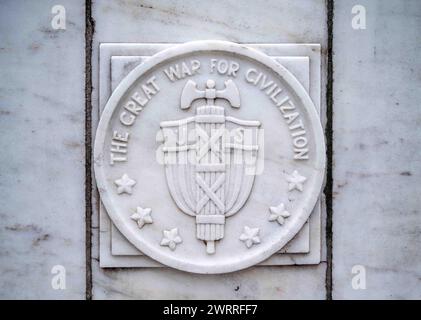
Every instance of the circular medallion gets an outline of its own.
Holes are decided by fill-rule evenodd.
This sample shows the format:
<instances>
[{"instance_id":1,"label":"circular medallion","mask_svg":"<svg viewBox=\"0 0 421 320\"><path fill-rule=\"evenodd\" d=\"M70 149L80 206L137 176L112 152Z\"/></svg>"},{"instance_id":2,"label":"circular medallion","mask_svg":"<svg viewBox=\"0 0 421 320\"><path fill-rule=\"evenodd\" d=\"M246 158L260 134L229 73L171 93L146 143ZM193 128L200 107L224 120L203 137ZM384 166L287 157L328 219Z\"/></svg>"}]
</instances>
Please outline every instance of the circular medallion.
<instances>
[{"instance_id":1,"label":"circular medallion","mask_svg":"<svg viewBox=\"0 0 421 320\"><path fill-rule=\"evenodd\" d=\"M95 174L101 199L112 221L122 234L139 250L162 264L185 271L199 273L220 273L236 271L256 264L268 258L287 244L300 230L314 208L322 187L325 165L325 148L321 124L314 105L303 87L290 72L267 55L246 46L222 41L198 41L175 46L156 54L134 69L116 88L102 113L95 140L94 160Z\"/></svg>"}]
</instances>

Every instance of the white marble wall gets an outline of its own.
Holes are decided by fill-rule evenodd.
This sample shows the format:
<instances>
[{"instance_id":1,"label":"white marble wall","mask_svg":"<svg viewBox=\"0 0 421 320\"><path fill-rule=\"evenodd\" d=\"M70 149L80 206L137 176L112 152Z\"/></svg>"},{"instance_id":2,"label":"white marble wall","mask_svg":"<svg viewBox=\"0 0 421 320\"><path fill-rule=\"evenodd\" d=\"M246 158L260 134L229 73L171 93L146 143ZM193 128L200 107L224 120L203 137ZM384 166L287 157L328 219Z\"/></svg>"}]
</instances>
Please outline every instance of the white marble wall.
<instances>
[{"instance_id":1,"label":"white marble wall","mask_svg":"<svg viewBox=\"0 0 421 320\"><path fill-rule=\"evenodd\" d=\"M333 114L334 153L333 174L333 299L421 298L420 203L420 143L421 57L420 53L421 1L335 0L333 46L334 53ZM84 0L60 0L67 13L67 30L55 31L51 28L51 7L57 3L51 0L36 1L10 0L0 4L0 157L0 298L83 299L85 295L84 109L85 19ZM327 14L325 1L249 1L246 5L235 1L167 1L93 0L93 14L96 24L93 47L93 125L97 123L98 46L100 42L181 42L198 39L223 39L237 42L300 43L321 43L323 51L322 80L326 79ZM94 191L93 244L93 298L98 299L124 298L233 299L247 298L288 299L299 298L324 299L326 295L325 282L326 262L316 266L258 267L226 275L193 275L168 269L100 269L98 262L98 199ZM364 5L367 11L367 28L359 31L351 28L351 9L354 4ZM62 264L66 269L66 290L52 290L51 267ZM351 269L357 264L366 269L366 290L353 290ZM322 98L326 96L322 82Z\"/></svg>"},{"instance_id":2,"label":"white marble wall","mask_svg":"<svg viewBox=\"0 0 421 320\"><path fill-rule=\"evenodd\" d=\"M0 298L50 299L83 299L85 295L84 149L84 1L60 0L60 4L66 8L68 29L56 31L51 28L51 8L57 1L1 1L0 9L0 204ZM54 265L63 265L66 270L66 290L53 290L51 284L51 270Z\"/></svg>"},{"instance_id":3,"label":"white marble wall","mask_svg":"<svg viewBox=\"0 0 421 320\"><path fill-rule=\"evenodd\" d=\"M352 1L335 1L334 38L334 155L333 270L333 298L339 299L404 298L421 298L421 252L420 247L421 225L420 197L421 191L420 180L421 102L421 56L420 51L421 1L357 1L365 6L367 15L366 29L357 31L351 28L351 15ZM366 271L366 290L354 290L351 282L353 275L350 271L354 265L363 265Z\"/></svg>"},{"instance_id":4,"label":"white marble wall","mask_svg":"<svg viewBox=\"0 0 421 320\"><path fill-rule=\"evenodd\" d=\"M141 1L128 1L98 1L93 3L93 14L96 24L96 30L94 40L94 58L98 58L98 47L101 42L178 42L203 39L219 39L237 42L278 43L319 43L325 48L327 38L325 1L250 1L246 3L237 1ZM208 276L189 274L168 269L100 269L98 262L98 234L95 232L93 254L93 299L136 298L150 299L154 298L197 299L238 299L242 298L267 299L291 299L296 298L325 299L325 263L315 266L287 267L257 267L231 274ZM93 71L95 78L98 72L98 66L95 60ZM94 105L97 105L97 91L93 93ZM96 225L99 217L94 217ZM325 72L321 78L325 79ZM323 73L325 68L323 61Z\"/></svg>"}]
</instances>

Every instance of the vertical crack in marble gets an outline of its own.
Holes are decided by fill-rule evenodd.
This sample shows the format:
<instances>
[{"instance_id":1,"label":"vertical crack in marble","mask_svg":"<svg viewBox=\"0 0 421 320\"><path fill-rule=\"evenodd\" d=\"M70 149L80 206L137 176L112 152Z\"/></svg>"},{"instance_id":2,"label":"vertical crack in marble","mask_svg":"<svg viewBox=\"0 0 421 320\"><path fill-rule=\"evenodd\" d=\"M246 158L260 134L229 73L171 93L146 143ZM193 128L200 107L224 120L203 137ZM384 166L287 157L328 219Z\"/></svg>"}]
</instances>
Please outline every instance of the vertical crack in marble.
<instances>
[{"instance_id":1,"label":"vertical crack in marble","mask_svg":"<svg viewBox=\"0 0 421 320\"><path fill-rule=\"evenodd\" d=\"M91 263L92 253L92 169L92 103L91 99L92 91L92 47L95 21L94 23L91 10L92 0L86 0L85 3L85 218L86 226L85 237L86 281L85 297L88 301L92 299L92 267Z\"/></svg>"},{"instance_id":2,"label":"vertical crack in marble","mask_svg":"<svg viewBox=\"0 0 421 320\"><path fill-rule=\"evenodd\" d=\"M327 262L325 286L326 286L326 300L332 300L333 281L332 276L333 242L332 241L333 237L332 224L333 213L332 204L333 176L332 172L333 150L333 74L333 32L334 0L327 0L326 4L327 8L327 31L328 35L327 48L327 74L326 97L326 124L325 128L326 142L326 154L327 158L326 181L324 191L326 202L326 248Z\"/></svg>"}]
</instances>

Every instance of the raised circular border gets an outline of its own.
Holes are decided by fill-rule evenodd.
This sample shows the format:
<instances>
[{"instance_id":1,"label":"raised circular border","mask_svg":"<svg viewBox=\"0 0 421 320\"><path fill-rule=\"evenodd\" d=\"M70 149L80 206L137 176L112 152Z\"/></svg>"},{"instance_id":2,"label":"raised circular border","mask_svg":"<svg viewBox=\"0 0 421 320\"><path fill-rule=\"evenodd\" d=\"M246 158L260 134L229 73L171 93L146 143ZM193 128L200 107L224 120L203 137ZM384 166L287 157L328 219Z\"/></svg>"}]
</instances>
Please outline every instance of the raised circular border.
<instances>
[{"instance_id":1,"label":"raised circular border","mask_svg":"<svg viewBox=\"0 0 421 320\"><path fill-rule=\"evenodd\" d=\"M101 116L97 130L94 147L94 168L96 181L102 201L112 221L125 237L141 251L152 258L170 267L189 272L207 274L229 273L250 267L265 260L285 246L300 230L309 217L318 199L323 184L325 169L325 147L324 136L320 120L312 101L306 91L296 78L285 68L263 53L247 46L226 41L212 40L193 41L171 47L156 54L130 72L121 82L114 91L108 101ZM115 109L126 92L141 76L152 69L157 65L167 60L188 54L207 51L212 52L218 51L241 55L266 66L282 78L294 93L306 110L310 120L316 147L315 167L317 171L314 184L316 188L312 191L307 201L309 205L301 210L300 219L290 229L287 236L271 246L269 250L261 251L251 258L233 263L210 266L190 263L178 260L161 253L140 240L128 229L117 213L112 203L112 199L108 196L106 179L103 169L103 147L108 126Z\"/></svg>"}]
</instances>

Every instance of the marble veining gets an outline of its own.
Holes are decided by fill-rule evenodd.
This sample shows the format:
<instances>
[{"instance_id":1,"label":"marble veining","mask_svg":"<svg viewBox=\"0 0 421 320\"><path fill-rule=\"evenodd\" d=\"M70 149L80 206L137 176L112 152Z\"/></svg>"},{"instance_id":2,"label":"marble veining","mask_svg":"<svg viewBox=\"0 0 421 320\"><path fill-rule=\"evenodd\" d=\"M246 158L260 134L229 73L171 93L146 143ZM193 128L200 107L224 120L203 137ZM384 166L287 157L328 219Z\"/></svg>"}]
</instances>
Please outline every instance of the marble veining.
<instances>
[{"instance_id":1,"label":"marble veining","mask_svg":"<svg viewBox=\"0 0 421 320\"><path fill-rule=\"evenodd\" d=\"M420 182L420 143L421 139L419 102L421 97L419 38L421 7L419 1L389 2L375 0L358 2L365 6L367 14L367 26L365 30L353 30L347 20L353 4L345 1L335 1L334 40L334 133L333 248L333 299L398 299L421 298L421 252L419 248L421 217L419 197L421 191ZM351 271L356 264L366 269L366 290L354 290L351 284L353 275Z\"/></svg>"},{"instance_id":2,"label":"marble veining","mask_svg":"<svg viewBox=\"0 0 421 320\"><path fill-rule=\"evenodd\" d=\"M54 1L3 1L1 5L0 34L0 67L2 75L0 81L0 149L0 165L1 169L0 182L1 203L0 214L0 297L10 299L83 299L85 295L85 254L84 153L84 27L84 2L64 0L59 2L67 8L67 30L53 30L51 26L51 11ZM66 290L54 290L51 285L53 275L51 271L54 265L62 265L66 271Z\"/></svg>"}]
</instances>

